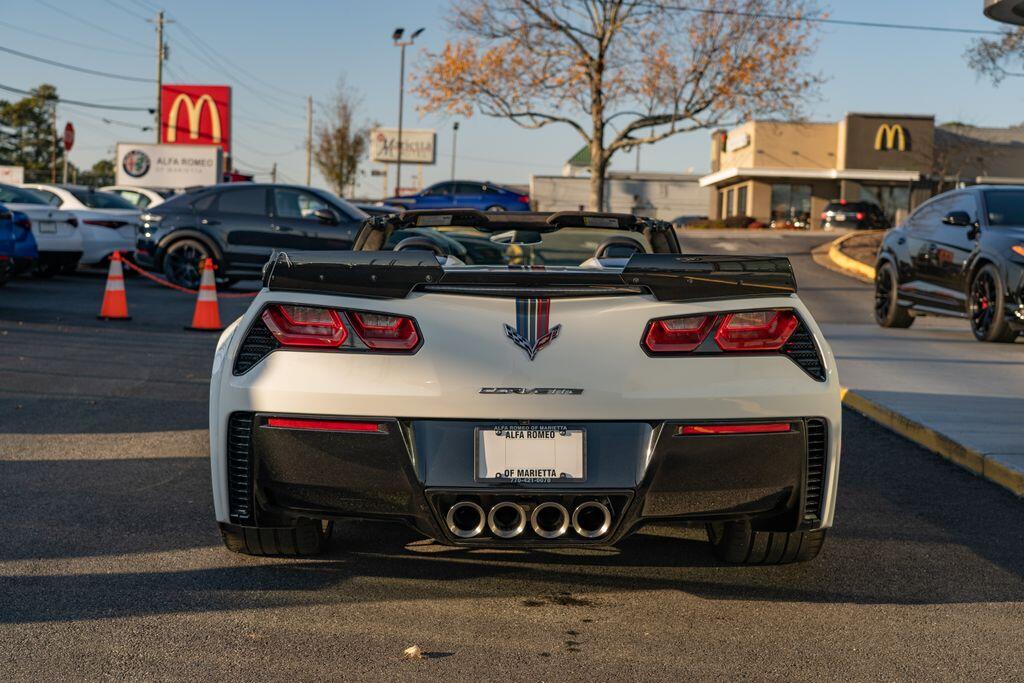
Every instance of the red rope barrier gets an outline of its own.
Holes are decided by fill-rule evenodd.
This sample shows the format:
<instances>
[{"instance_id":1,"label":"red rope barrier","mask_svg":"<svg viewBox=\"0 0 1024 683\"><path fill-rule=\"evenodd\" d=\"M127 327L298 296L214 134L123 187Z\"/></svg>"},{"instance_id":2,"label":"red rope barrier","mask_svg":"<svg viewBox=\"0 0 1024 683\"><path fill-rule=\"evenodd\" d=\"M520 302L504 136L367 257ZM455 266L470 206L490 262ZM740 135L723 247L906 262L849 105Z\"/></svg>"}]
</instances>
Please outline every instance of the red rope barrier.
<instances>
[{"instance_id":1,"label":"red rope barrier","mask_svg":"<svg viewBox=\"0 0 1024 683\"><path fill-rule=\"evenodd\" d=\"M180 292L196 295L199 291L196 289L191 289L177 285L154 275L143 269L127 259L122 259L122 263L146 278L156 283ZM217 293L218 298L251 298L256 296L259 292L233 293Z\"/></svg>"}]
</instances>

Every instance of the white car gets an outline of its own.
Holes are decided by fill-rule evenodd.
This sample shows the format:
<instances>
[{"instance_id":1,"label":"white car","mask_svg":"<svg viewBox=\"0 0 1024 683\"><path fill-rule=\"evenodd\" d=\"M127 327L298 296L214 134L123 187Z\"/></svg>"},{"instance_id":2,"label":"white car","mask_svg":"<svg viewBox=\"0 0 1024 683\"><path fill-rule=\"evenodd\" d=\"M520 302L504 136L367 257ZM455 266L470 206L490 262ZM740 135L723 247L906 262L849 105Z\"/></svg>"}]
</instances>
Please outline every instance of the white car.
<instances>
[{"instance_id":1,"label":"white car","mask_svg":"<svg viewBox=\"0 0 1024 683\"><path fill-rule=\"evenodd\" d=\"M723 562L767 564L809 560L817 555L833 522L840 455L841 392L831 349L799 296L788 258L684 255L670 223L626 215L575 212L486 214L475 210L425 210L368 219L350 251L277 253L264 269L263 287L246 313L222 334L215 354L210 395L211 467L216 516L227 548L246 554L306 555L324 549L336 519L363 518L402 521L441 543L468 547L525 548L608 546L650 523L705 526L714 551ZM452 239L465 241L471 265L445 252ZM421 229L381 252L394 233Z\"/></svg>"},{"instance_id":2,"label":"white car","mask_svg":"<svg viewBox=\"0 0 1024 683\"><path fill-rule=\"evenodd\" d=\"M31 229L39 251L39 259L36 269L37 273L44 276L51 276L63 270L75 270L82 255L82 238L78 219L73 213L55 208L42 196L30 190L6 184L0 184L0 203L12 210L25 213L31 221Z\"/></svg>"},{"instance_id":3,"label":"white car","mask_svg":"<svg viewBox=\"0 0 1024 683\"><path fill-rule=\"evenodd\" d=\"M81 264L92 265L103 263L114 251L134 253L137 229L141 224L139 218L141 211L116 195L80 185L48 184L25 184L21 186L27 188L40 195L53 206L73 213L78 218L82 244Z\"/></svg>"},{"instance_id":4,"label":"white car","mask_svg":"<svg viewBox=\"0 0 1024 683\"><path fill-rule=\"evenodd\" d=\"M141 210L157 206L174 195L174 191L167 189L149 188L115 185L98 188L102 191L113 193L125 200L135 207Z\"/></svg>"}]
</instances>

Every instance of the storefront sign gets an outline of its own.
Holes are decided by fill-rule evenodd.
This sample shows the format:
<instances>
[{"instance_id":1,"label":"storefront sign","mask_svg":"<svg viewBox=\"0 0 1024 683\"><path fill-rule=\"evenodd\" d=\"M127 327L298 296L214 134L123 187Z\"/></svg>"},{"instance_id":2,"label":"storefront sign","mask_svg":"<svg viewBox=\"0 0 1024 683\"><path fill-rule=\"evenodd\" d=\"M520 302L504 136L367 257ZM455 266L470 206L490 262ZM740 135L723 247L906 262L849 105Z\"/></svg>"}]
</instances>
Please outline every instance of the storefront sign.
<instances>
[{"instance_id":1,"label":"storefront sign","mask_svg":"<svg viewBox=\"0 0 1024 683\"><path fill-rule=\"evenodd\" d=\"M749 145L751 140L749 133L745 132L733 132L728 134L726 142L726 152L732 152L741 149Z\"/></svg>"},{"instance_id":2,"label":"storefront sign","mask_svg":"<svg viewBox=\"0 0 1024 683\"><path fill-rule=\"evenodd\" d=\"M129 186L177 189L219 183L222 175L223 153L220 147L211 145L145 144L119 143L117 147L116 166L116 184Z\"/></svg>"},{"instance_id":3,"label":"storefront sign","mask_svg":"<svg viewBox=\"0 0 1024 683\"><path fill-rule=\"evenodd\" d=\"M227 86L199 85L163 85L161 92L161 142L168 144L207 144L221 146L226 153L230 153L231 129L231 88Z\"/></svg>"},{"instance_id":4,"label":"storefront sign","mask_svg":"<svg viewBox=\"0 0 1024 683\"><path fill-rule=\"evenodd\" d=\"M909 137L902 125L898 124L881 124L878 128L875 136L874 145L874 149L880 151L885 150L908 151L910 148Z\"/></svg>"}]
</instances>

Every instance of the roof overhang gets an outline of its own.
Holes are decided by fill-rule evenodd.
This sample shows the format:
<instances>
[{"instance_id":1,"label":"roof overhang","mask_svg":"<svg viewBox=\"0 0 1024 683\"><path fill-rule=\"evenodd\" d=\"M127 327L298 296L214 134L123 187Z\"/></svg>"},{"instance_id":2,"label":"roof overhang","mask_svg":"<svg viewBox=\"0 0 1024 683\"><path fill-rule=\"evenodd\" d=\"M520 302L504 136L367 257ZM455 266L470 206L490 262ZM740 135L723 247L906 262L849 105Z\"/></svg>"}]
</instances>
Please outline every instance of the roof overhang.
<instances>
[{"instance_id":1,"label":"roof overhang","mask_svg":"<svg viewBox=\"0 0 1024 683\"><path fill-rule=\"evenodd\" d=\"M867 169L827 169L805 168L747 168L731 167L704 176L699 179L700 186L704 187L716 185L733 179L774 179L778 178L817 180L869 180L887 182L910 182L919 180L921 176L920 171Z\"/></svg>"}]
</instances>

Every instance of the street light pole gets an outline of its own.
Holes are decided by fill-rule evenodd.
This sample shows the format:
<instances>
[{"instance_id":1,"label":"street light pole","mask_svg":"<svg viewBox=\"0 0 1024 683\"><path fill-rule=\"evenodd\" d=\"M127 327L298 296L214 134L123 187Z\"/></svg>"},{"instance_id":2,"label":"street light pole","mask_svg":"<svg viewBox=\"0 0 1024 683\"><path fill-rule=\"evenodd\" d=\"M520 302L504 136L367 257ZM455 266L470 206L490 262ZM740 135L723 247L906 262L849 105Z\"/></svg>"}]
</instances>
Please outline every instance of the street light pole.
<instances>
[{"instance_id":1,"label":"street light pole","mask_svg":"<svg viewBox=\"0 0 1024 683\"><path fill-rule=\"evenodd\" d=\"M452 147L451 170L451 180L453 183L455 179L456 157L457 133L459 129L459 124L457 121L453 123L453 140Z\"/></svg>"},{"instance_id":2,"label":"street light pole","mask_svg":"<svg viewBox=\"0 0 1024 683\"><path fill-rule=\"evenodd\" d=\"M400 195L401 179L402 151L403 116L404 102L405 48L413 44L415 40L425 29L420 28L413 32L408 40L403 41L404 28L399 27L395 29L392 36L394 44L400 48L400 83L397 142L397 153L395 195Z\"/></svg>"}]
</instances>

